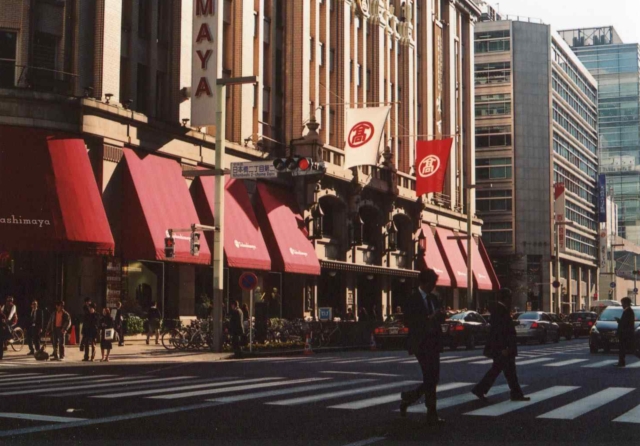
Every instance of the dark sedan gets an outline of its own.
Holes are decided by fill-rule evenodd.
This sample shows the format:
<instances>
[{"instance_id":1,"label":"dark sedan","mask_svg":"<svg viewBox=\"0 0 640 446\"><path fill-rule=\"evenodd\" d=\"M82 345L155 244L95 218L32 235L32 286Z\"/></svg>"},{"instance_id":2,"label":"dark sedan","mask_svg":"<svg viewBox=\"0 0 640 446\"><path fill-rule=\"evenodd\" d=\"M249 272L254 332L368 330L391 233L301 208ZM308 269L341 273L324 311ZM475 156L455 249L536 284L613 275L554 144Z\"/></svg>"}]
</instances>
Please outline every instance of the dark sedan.
<instances>
[{"instance_id":1,"label":"dark sedan","mask_svg":"<svg viewBox=\"0 0 640 446\"><path fill-rule=\"evenodd\" d=\"M488 336L490 327L487 321L479 313L472 311L468 311L453 315L441 326L443 333L442 339L444 346L448 346L452 351L463 345L468 349L473 349L478 344L484 344Z\"/></svg>"},{"instance_id":2,"label":"dark sedan","mask_svg":"<svg viewBox=\"0 0 640 446\"><path fill-rule=\"evenodd\" d=\"M574 328L568 319L563 319L560 315L549 313L551 320L557 324L559 328L559 337L563 337L567 340L571 340L574 335Z\"/></svg>"},{"instance_id":3,"label":"dark sedan","mask_svg":"<svg viewBox=\"0 0 640 446\"><path fill-rule=\"evenodd\" d=\"M386 347L392 344L399 346L405 346L406 340L409 330L404 324L403 315L402 313L396 313L388 316L383 325L374 329L374 337L377 345L384 347Z\"/></svg>"},{"instance_id":4,"label":"dark sedan","mask_svg":"<svg viewBox=\"0 0 640 446\"><path fill-rule=\"evenodd\" d=\"M574 312L569 315L569 321L573 324L575 337L577 338L582 335L589 335L591 328L595 323L598 317L598 313L592 312L582 311L584 312Z\"/></svg>"},{"instance_id":5,"label":"dark sedan","mask_svg":"<svg viewBox=\"0 0 640 446\"><path fill-rule=\"evenodd\" d=\"M619 340L616 334L618 326L618 319L622 317L623 307L609 306L600 315L595 323L591 328L589 340L590 353L596 353L601 349L608 353L611 349L619 349ZM636 344L638 345L640 332L638 328L640 325L640 306L633 306L632 308L635 314Z\"/></svg>"},{"instance_id":6,"label":"dark sedan","mask_svg":"<svg viewBox=\"0 0 640 446\"><path fill-rule=\"evenodd\" d=\"M516 327L516 333L518 342L525 343L530 340L538 341L541 344L551 341L558 342L560 337L558 324L553 321L548 313L535 311L527 312L520 315Z\"/></svg>"}]
</instances>

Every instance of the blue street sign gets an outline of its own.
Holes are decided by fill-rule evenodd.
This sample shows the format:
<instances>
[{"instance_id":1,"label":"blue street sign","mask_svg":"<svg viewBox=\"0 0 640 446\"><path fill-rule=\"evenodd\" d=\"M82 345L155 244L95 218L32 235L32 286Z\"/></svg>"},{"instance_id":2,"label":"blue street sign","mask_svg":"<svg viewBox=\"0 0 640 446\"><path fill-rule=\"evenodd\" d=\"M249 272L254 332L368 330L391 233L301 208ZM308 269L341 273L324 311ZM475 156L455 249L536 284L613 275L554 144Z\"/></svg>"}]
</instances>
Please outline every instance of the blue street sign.
<instances>
[{"instance_id":1,"label":"blue street sign","mask_svg":"<svg viewBox=\"0 0 640 446\"><path fill-rule=\"evenodd\" d=\"M240 287L244 290L250 291L256 288L258 282L258 278L254 273L246 272L240 275L239 282Z\"/></svg>"},{"instance_id":2,"label":"blue street sign","mask_svg":"<svg viewBox=\"0 0 640 446\"><path fill-rule=\"evenodd\" d=\"M611 282L610 284L610 288L616 288L616 284L615 282Z\"/></svg>"},{"instance_id":3,"label":"blue street sign","mask_svg":"<svg viewBox=\"0 0 640 446\"><path fill-rule=\"evenodd\" d=\"M322 307L318 309L319 311L319 320L322 321L331 321L332 319L332 308L330 307Z\"/></svg>"}]
</instances>

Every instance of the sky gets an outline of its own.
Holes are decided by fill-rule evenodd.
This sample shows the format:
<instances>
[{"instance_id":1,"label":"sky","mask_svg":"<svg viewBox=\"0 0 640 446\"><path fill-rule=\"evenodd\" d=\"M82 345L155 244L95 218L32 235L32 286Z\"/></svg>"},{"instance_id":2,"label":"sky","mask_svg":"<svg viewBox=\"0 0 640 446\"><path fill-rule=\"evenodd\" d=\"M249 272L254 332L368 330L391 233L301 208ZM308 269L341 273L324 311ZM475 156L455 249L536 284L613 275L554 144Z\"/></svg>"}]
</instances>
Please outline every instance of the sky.
<instances>
[{"instance_id":1,"label":"sky","mask_svg":"<svg viewBox=\"0 0 640 446\"><path fill-rule=\"evenodd\" d=\"M488 0L501 14L505 14L535 18L543 21L543 23L551 25L554 30L607 26L614 26L624 43L640 43L640 28L637 24L640 20L640 0Z\"/></svg>"}]
</instances>

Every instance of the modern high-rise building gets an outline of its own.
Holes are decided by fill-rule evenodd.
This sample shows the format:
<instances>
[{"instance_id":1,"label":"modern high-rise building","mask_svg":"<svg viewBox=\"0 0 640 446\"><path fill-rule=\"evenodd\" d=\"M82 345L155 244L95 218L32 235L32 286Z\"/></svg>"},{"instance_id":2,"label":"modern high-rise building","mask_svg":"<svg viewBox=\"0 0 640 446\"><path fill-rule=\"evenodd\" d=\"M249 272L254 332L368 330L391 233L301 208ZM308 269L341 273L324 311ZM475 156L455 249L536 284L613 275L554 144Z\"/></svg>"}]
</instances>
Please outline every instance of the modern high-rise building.
<instances>
[{"instance_id":1,"label":"modern high-rise building","mask_svg":"<svg viewBox=\"0 0 640 446\"><path fill-rule=\"evenodd\" d=\"M598 169L597 98L597 83L563 40L545 24L504 20L479 23L475 29L476 149L477 209L483 221L483 238L502 284L513 289L516 307L557 311L559 299L563 313L587 307L597 291L598 250L597 245L596 177ZM558 230L559 277L556 277L555 235ZM555 288L551 285L557 281L560 286Z\"/></svg>"},{"instance_id":2,"label":"modern high-rise building","mask_svg":"<svg viewBox=\"0 0 640 446\"><path fill-rule=\"evenodd\" d=\"M601 27L559 31L561 35L584 65L598 81L599 89L598 97L600 150L600 172L606 175L608 188L612 188L612 196L619 209L618 234L636 245L640 244L640 51L640 45L636 43L624 43L613 27Z\"/></svg>"},{"instance_id":3,"label":"modern high-rise building","mask_svg":"<svg viewBox=\"0 0 640 446\"><path fill-rule=\"evenodd\" d=\"M16 298L65 299L71 312L80 311L83 295L112 306L118 298L143 308L156 299L167 317L192 316L212 290L210 258L205 242L198 257L191 256L185 234L176 239L176 256L168 259L163 248L167 229L201 222L212 226L212 178L183 177L183 172L204 168L230 168L229 163L305 154L326 163L326 174L320 179L283 177L272 180L238 180L226 187L224 298L249 301L237 282L243 271L255 271L261 288L277 295L283 317L315 316L318 307L331 307L340 312L363 307L382 316L395 309L412 290L419 268L432 267L440 274L438 291L450 307L468 307L466 253L467 213L474 214L474 191L466 201L467 186L475 183L473 52L474 27L481 13L473 0L78 0L56 1L2 0L0 6L0 296L15 292ZM192 65L197 59L192 23L199 11L212 10L215 2L223 25L218 78L260 77L257 85L228 86L226 101L226 165L214 166L217 128L191 126ZM346 109L390 105L377 165L344 168ZM443 193L415 197L415 141L443 138L454 139ZM488 296L497 285L479 239L481 221L473 218L473 287ZM55 179L72 167L79 169L58 184ZM68 144L55 146L52 137Z\"/></svg>"}]
</instances>

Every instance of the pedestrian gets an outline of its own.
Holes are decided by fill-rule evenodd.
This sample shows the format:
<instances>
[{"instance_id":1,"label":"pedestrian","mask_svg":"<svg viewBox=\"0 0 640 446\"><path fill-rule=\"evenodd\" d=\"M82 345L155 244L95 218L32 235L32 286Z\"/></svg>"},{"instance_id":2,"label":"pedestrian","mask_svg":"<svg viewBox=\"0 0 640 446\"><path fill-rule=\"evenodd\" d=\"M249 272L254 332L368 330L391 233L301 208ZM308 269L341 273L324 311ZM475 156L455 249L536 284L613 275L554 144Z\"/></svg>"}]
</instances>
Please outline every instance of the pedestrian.
<instances>
[{"instance_id":1,"label":"pedestrian","mask_svg":"<svg viewBox=\"0 0 640 446\"><path fill-rule=\"evenodd\" d=\"M281 295L275 286L272 290L269 303L271 308L271 318L282 318L282 304Z\"/></svg>"},{"instance_id":2,"label":"pedestrian","mask_svg":"<svg viewBox=\"0 0 640 446\"><path fill-rule=\"evenodd\" d=\"M376 321L378 321L378 314L377 305L375 304L373 304L371 312L371 320Z\"/></svg>"},{"instance_id":3,"label":"pedestrian","mask_svg":"<svg viewBox=\"0 0 640 446\"><path fill-rule=\"evenodd\" d=\"M634 344L635 316L633 309L631 307L631 298L625 297L620 300L623 308L622 316L618 319L618 326L616 335L619 340L619 360L615 367L626 367L626 361L625 356L628 350L633 351Z\"/></svg>"},{"instance_id":4,"label":"pedestrian","mask_svg":"<svg viewBox=\"0 0 640 446\"><path fill-rule=\"evenodd\" d=\"M27 340L29 348L29 355L33 355L40 350L41 344L41 336L44 325L44 315L42 309L38 308L38 301L34 299L31 303L31 312L28 321L27 336Z\"/></svg>"},{"instance_id":5,"label":"pedestrian","mask_svg":"<svg viewBox=\"0 0 640 446\"><path fill-rule=\"evenodd\" d=\"M109 308L104 307L102 311L102 317L100 320L100 343L101 353L102 357L101 362L109 362L109 357L112 346L113 336L107 336L107 329L114 329L114 321L111 315Z\"/></svg>"},{"instance_id":6,"label":"pedestrian","mask_svg":"<svg viewBox=\"0 0 640 446\"><path fill-rule=\"evenodd\" d=\"M243 314L243 320L249 320L249 309L246 303L243 303L241 307L241 310Z\"/></svg>"},{"instance_id":7,"label":"pedestrian","mask_svg":"<svg viewBox=\"0 0 640 446\"><path fill-rule=\"evenodd\" d=\"M85 297L84 299L84 303L82 308L83 316L83 320L89 313L90 306L93 300L89 297ZM84 347L85 347L84 336L82 333L84 333L84 326L81 332L80 347L80 351L83 351Z\"/></svg>"},{"instance_id":8,"label":"pedestrian","mask_svg":"<svg viewBox=\"0 0 640 446\"><path fill-rule=\"evenodd\" d=\"M358 320L364 322L369 321L369 316L367 311L365 307L360 307L359 315L358 316Z\"/></svg>"},{"instance_id":9,"label":"pedestrian","mask_svg":"<svg viewBox=\"0 0 640 446\"><path fill-rule=\"evenodd\" d=\"M353 321L355 320L352 307L348 307L347 310L346 315L345 317L346 321Z\"/></svg>"},{"instance_id":10,"label":"pedestrian","mask_svg":"<svg viewBox=\"0 0 640 446\"><path fill-rule=\"evenodd\" d=\"M157 303L154 301L151 306L148 312L148 329L146 341L146 344L149 345L149 340L152 335L155 334L155 344L158 345L159 343L159 331L162 317L160 312L157 307Z\"/></svg>"},{"instance_id":11,"label":"pedestrian","mask_svg":"<svg viewBox=\"0 0 640 446\"><path fill-rule=\"evenodd\" d=\"M232 345L235 358L242 358L242 350L240 344L241 339L244 334L243 315L242 311L238 307L238 302L235 300L230 303L231 310L230 312L229 329L229 333L231 336Z\"/></svg>"},{"instance_id":12,"label":"pedestrian","mask_svg":"<svg viewBox=\"0 0 640 446\"><path fill-rule=\"evenodd\" d=\"M115 331L118 338L118 346L124 346L124 318L121 301L117 301L116 306L116 312L114 320Z\"/></svg>"},{"instance_id":13,"label":"pedestrian","mask_svg":"<svg viewBox=\"0 0 640 446\"><path fill-rule=\"evenodd\" d=\"M7 296L6 298L5 305L0 308L1 314L2 312L2 317L5 322L7 331L5 341L11 339L14 327L17 325L18 320L18 316L17 307L14 303L14 296ZM3 350L7 350L7 345L3 342Z\"/></svg>"},{"instance_id":14,"label":"pedestrian","mask_svg":"<svg viewBox=\"0 0 640 446\"><path fill-rule=\"evenodd\" d=\"M66 332L71 328L71 318L68 312L64 311L64 302L60 300L55 302L55 310L51 315L47 327L47 333L50 333L53 346L53 356L49 359L53 361L64 360L65 358L65 338Z\"/></svg>"},{"instance_id":15,"label":"pedestrian","mask_svg":"<svg viewBox=\"0 0 640 446\"><path fill-rule=\"evenodd\" d=\"M498 300L491 309L490 326L490 333L484 351L485 356L493 359L492 366L482 379L471 391L479 399L485 401L486 395L500 373L504 373L506 379L510 389L511 401L530 401L530 397L525 397L518 382L515 359L517 355L517 341L515 328L510 314L510 310L512 298L511 291L504 287L499 293Z\"/></svg>"},{"instance_id":16,"label":"pedestrian","mask_svg":"<svg viewBox=\"0 0 640 446\"><path fill-rule=\"evenodd\" d=\"M402 314L402 310L401 306L396 306L395 313L398 314Z\"/></svg>"},{"instance_id":17,"label":"pedestrian","mask_svg":"<svg viewBox=\"0 0 640 446\"><path fill-rule=\"evenodd\" d=\"M84 356L83 361L94 361L96 350L96 339L98 338L100 321L99 315L96 312L96 305L90 302L89 308L89 312L83 316L82 341L84 344L83 351L84 349ZM91 355L89 358L89 351L91 348Z\"/></svg>"},{"instance_id":18,"label":"pedestrian","mask_svg":"<svg viewBox=\"0 0 640 446\"><path fill-rule=\"evenodd\" d=\"M414 390L401 393L400 415L405 417L407 408L424 394L427 411L426 421L428 425L437 425L445 422L438 417L436 405L436 388L439 380L441 337L441 323L445 321L445 316L443 308L437 297L433 292L437 283L438 275L430 268L419 273L419 288L411 294L405 305L404 319L409 331L407 342L407 347L409 354L414 354L421 368L423 379L423 383Z\"/></svg>"}]
</instances>

